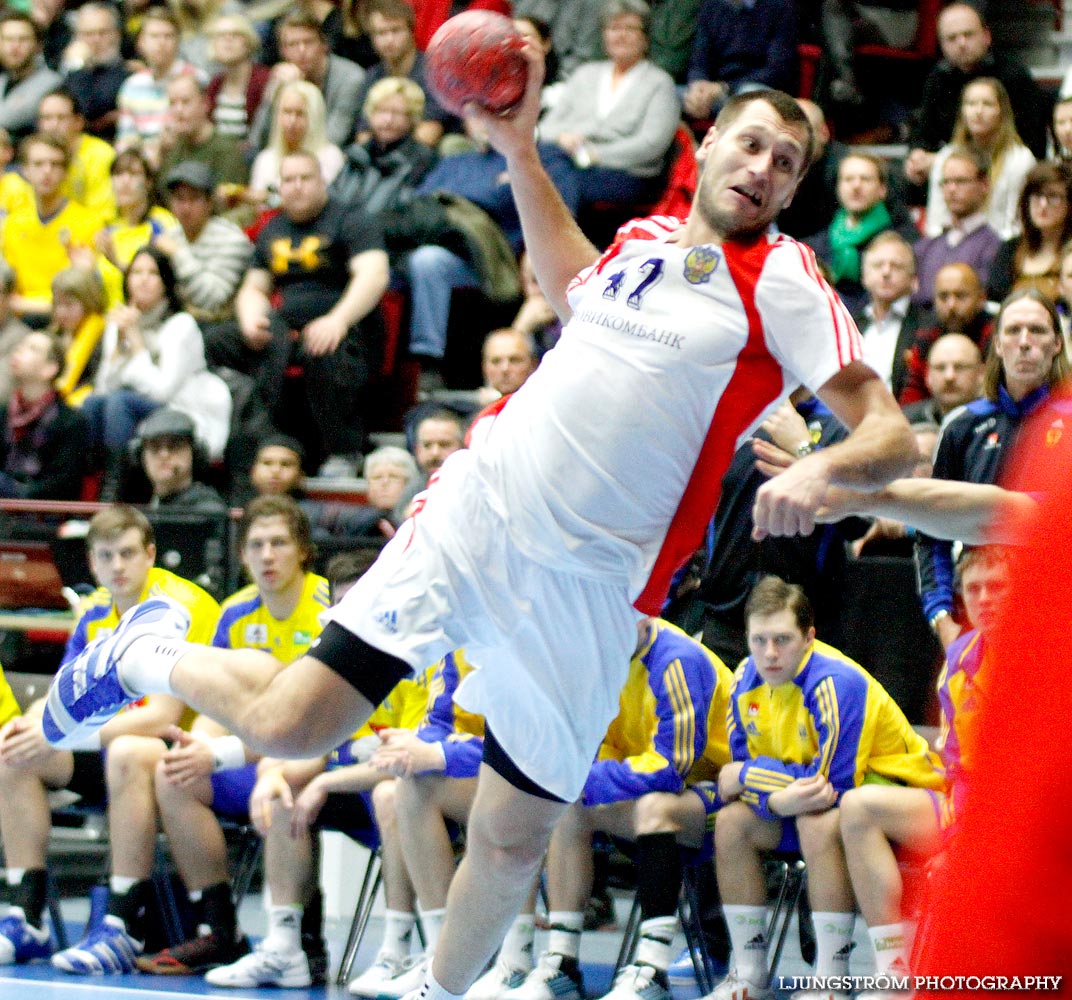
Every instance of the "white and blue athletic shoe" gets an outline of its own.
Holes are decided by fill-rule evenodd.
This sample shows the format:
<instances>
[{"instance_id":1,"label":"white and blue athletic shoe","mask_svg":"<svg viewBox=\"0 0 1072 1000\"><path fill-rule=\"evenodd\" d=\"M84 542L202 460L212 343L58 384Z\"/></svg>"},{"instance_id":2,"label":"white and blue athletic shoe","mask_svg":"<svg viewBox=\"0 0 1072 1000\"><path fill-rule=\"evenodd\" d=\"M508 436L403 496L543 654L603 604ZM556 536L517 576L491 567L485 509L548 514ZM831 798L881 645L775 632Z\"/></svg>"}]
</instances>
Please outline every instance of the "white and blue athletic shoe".
<instances>
[{"instance_id":1,"label":"white and blue athletic shoe","mask_svg":"<svg viewBox=\"0 0 1072 1000\"><path fill-rule=\"evenodd\" d=\"M43 732L48 742L58 748L75 748L82 744L126 705L141 697L127 690L120 681L117 668L120 659L134 640L148 636L169 644L184 639L189 629L190 617L186 608L169 598L156 596L134 606L124 614L112 635L95 641L59 668L49 689L42 719Z\"/></svg>"},{"instance_id":2,"label":"white and blue athletic shoe","mask_svg":"<svg viewBox=\"0 0 1072 1000\"><path fill-rule=\"evenodd\" d=\"M12 906L6 916L0 920L0 966L26 963L49 958L52 952L49 932L45 929L35 927L26 920L23 910L19 907Z\"/></svg>"},{"instance_id":3,"label":"white and blue athletic shoe","mask_svg":"<svg viewBox=\"0 0 1072 1000\"><path fill-rule=\"evenodd\" d=\"M101 923L89 930L84 938L78 944L52 955L51 966L73 975L92 975L128 973L137 971L136 961L143 949L143 944L135 940L127 933L123 922L118 916L106 915Z\"/></svg>"},{"instance_id":4,"label":"white and blue athletic shoe","mask_svg":"<svg viewBox=\"0 0 1072 1000\"><path fill-rule=\"evenodd\" d=\"M520 985L502 994L503 1000L584 1000L583 984L579 980L579 969L575 975L569 975L576 966L576 962L568 960L560 954L545 952L540 955L535 968L529 973Z\"/></svg>"}]
</instances>

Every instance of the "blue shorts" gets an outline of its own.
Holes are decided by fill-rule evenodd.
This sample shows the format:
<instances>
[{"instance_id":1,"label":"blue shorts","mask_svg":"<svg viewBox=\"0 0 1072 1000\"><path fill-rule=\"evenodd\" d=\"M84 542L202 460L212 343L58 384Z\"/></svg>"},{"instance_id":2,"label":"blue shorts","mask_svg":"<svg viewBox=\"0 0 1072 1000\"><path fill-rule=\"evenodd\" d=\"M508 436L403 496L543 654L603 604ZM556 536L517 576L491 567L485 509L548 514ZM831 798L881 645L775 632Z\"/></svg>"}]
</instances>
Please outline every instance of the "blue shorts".
<instances>
[{"instance_id":1,"label":"blue shorts","mask_svg":"<svg viewBox=\"0 0 1072 1000\"><path fill-rule=\"evenodd\" d=\"M217 814L248 821L248 808L250 796L257 779L257 767L255 763L250 763L238 768L225 769L211 774L211 781L213 794L212 805L213 811Z\"/></svg>"}]
</instances>

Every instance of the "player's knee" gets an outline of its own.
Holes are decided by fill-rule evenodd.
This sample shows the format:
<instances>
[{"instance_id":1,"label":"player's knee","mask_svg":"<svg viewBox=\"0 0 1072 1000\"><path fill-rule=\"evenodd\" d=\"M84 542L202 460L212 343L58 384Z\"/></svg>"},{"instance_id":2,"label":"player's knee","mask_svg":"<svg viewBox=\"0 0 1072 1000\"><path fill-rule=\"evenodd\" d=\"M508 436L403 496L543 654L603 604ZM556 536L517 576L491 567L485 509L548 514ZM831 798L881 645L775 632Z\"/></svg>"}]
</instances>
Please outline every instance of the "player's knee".
<instances>
[{"instance_id":1,"label":"player's knee","mask_svg":"<svg viewBox=\"0 0 1072 1000\"><path fill-rule=\"evenodd\" d=\"M840 840L840 809L831 809L820 813L802 814L796 818L796 827L802 855L807 860L809 856L817 855L829 849L832 845Z\"/></svg>"},{"instance_id":2,"label":"player's knee","mask_svg":"<svg viewBox=\"0 0 1072 1000\"><path fill-rule=\"evenodd\" d=\"M662 792L654 792L642 796L636 801L634 809L634 819L637 835L660 833L677 833L680 827L674 816L679 797L675 794Z\"/></svg>"},{"instance_id":3,"label":"player's knee","mask_svg":"<svg viewBox=\"0 0 1072 1000\"><path fill-rule=\"evenodd\" d=\"M852 789L842 794L839 800L838 807L840 829L843 836L852 837L860 834L872 825L872 813L865 787Z\"/></svg>"},{"instance_id":4,"label":"player's knee","mask_svg":"<svg viewBox=\"0 0 1072 1000\"><path fill-rule=\"evenodd\" d=\"M471 816L467 833L469 853L477 852L491 869L500 873L511 871L525 872L534 871L541 862L546 851L550 832L537 823L515 822L500 812L493 815Z\"/></svg>"},{"instance_id":5,"label":"player's knee","mask_svg":"<svg viewBox=\"0 0 1072 1000\"><path fill-rule=\"evenodd\" d=\"M154 772L163 755L165 745L160 740L136 736L120 736L109 744L106 762L106 778L108 786L113 789L135 781L152 782Z\"/></svg>"},{"instance_id":6,"label":"player's knee","mask_svg":"<svg viewBox=\"0 0 1072 1000\"><path fill-rule=\"evenodd\" d=\"M736 852L742 845L750 842L750 832L753 826L754 814L750 807L743 803L737 801L726 804L716 815L715 828L716 853Z\"/></svg>"},{"instance_id":7,"label":"player's knee","mask_svg":"<svg viewBox=\"0 0 1072 1000\"><path fill-rule=\"evenodd\" d=\"M396 823L399 786L398 779L379 782L372 790L372 801L374 816L378 827L392 826Z\"/></svg>"},{"instance_id":8,"label":"player's knee","mask_svg":"<svg viewBox=\"0 0 1072 1000\"><path fill-rule=\"evenodd\" d=\"M340 742L324 736L311 720L296 720L294 716L279 710L278 706L273 707L267 706L247 719L243 728L244 741L262 754L290 759L299 759L315 757L328 752Z\"/></svg>"}]
</instances>

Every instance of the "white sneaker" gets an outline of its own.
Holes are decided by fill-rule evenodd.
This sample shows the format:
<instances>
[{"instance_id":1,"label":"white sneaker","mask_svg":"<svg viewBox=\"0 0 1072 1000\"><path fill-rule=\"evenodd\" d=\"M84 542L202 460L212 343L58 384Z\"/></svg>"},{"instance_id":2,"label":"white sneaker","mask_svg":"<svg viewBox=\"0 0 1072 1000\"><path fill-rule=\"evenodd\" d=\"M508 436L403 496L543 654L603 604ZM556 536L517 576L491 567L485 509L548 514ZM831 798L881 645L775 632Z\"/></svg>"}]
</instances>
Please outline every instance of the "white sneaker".
<instances>
[{"instance_id":1,"label":"white sneaker","mask_svg":"<svg viewBox=\"0 0 1072 1000\"><path fill-rule=\"evenodd\" d=\"M301 949L291 953L276 951L265 948L263 942L252 952L234 963L211 970L205 976L205 981L211 985L235 988L255 988L261 986L275 986L289 988L300 988L312 985L312 978L307 957Z\"/></svg>"},{"instance_id":2,"label":"white sneaker","mask_svg":"<svg viewBox=\"0 0 1072 1000\"><path fill-rule=\"evenodd\" d=\"M560 970L565 956L555 953L545 952L540 955L536 966L526 977L521 985L506 992L503 996L503 1000L584 1000L583 986L571 976Z\"/></svg>"},{"instance_id":3,"label":"white sneaker","mask_svg":"<svg viewBox=\"0 0 1072 1000\"><path fill-rule=\"evenodd\" d=\"M644 964L632 964L623 967L615 978L612 989L602 1000L670 1000L670 992L655 978L657 971L654 967Z\"/></svg>"},{"instance_id":4,"label":"white sneaker","mask_svg":"<svg viewBox=\"0 0 1072 1000\"><path fill-rule=\"evenodd\" d=\"M774 994L768 985L755 982L749 979L738 977L736 970L732 968L725 978L714 989L704 1000L772 1000Z\"/></svg>"},{"instance_id":5,"label":"white sneaker","mask_svg":"<svg viewBox=\"0 0 1072 1000\"><path fill-rule=\"evenodd\" d=\"M409 956L403 960L400 971L393 977L382 982L378 991L374 996L382 1000L398 1000L406 994L419 989L424 984L431 958L427 953Z\"/></svg>"},{"instance_id":6,"label":"white sneaker","mask_svg":"<svg viewBox=\"0 0 1072 1000\"><path fill-rule=\"evenodd\" d=\"M465 1000L500 1000L506 992L521 986L532 969L521 969L510 966L500 958L497 962L472 985L465 995Z\"/></svg>"},{"instance_id":7,"label":"white sneaker","mask_svg":"<svg viewBox=\"0 0 1072 1000\"><path fill-rule=\"evenodd\" d=\"M377 997L383 984L399 975L404 969L405 957L392 951L381 949L376 955L373 962L359 975L349 982L347 989L349 993L356 996Z\"/></svg>"}]
</instances>

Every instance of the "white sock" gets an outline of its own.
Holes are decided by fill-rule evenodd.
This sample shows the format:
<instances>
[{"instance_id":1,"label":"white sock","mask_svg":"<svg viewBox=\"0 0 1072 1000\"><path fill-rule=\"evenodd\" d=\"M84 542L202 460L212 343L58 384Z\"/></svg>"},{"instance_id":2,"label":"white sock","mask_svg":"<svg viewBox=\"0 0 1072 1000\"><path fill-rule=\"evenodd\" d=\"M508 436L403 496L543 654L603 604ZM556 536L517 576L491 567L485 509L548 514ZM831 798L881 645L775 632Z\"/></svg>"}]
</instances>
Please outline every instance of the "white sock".
<instances>
[{"instance_id":1,"label":"white sock","mask_svg":"<svg viewBox=\"0 0 1072 1000\"><path fill-rule=\"evenodd\" d=\"M401 958L409 955L412 932L415 923L415 915L410 911L399 911L388 908L385 912L385 923L382 950Z\"/></svg>"},{"instance_id":2,"label":"white sock","mask_svg":"<svg viewBox=\"0 0 1072 1000\"><path fill-rule=\"evenodd\" d=\"M849 960L854 946L852 941L855 921L855 913L831 912L813 912L812 916L816 939L816 952L815 975L819 977L844 976L849 975Z\"/></svg>"},{"instance_id":3,"label":"white sock","mask_svg":"<svg viewBox=\"0 0 1072 1000\"><path fill-rule=\"evenodd\" d=\"M6 881L9 886L13 886L20 885L26 870L25 868L18 868L8 867L5 872Z\"/></svg>"},{"instance_id":4,"label":"white sock","mask_svg":"<svg viewBox=\"0 0 1072 1000\"><path fill-rule=\"evenodd\" d=\"M516 917L508 930L500 952L500 960L510 968L527 972L533 968L533 950L535 931L535 923L533 914L523 914Z\"/></svg>"},{"instance_id":5,"label":"white sock","mask_svg":"<svg viewBox=\"0 0 1072 1000\"><path fill-rule=\"evenodd\" d=\"M288 905L272 905L269 909L269 926L263 944L276 952L291 954L301 951L301 923L305 908L298 903Z\"/></svg>"},{"instance_id":6,"label":"white sock","mask_svg":"<svg viewBox=\"0 0 1072 1000\"><path fill-rule=\"evenodd\" d=\"M759 986L767 986L767 937L766 926L767 918L765 906L723 904L723 908L733 953L733 966L739 978L746 979Z\"/></svg>"},{"instance_id":7,"label":"white sock","mask_svg":"<svg viewBox=\"0 0 1072 1000\"><path fill-rule=\"evenodd\" d=\"M466 993L454 994L437 982L429 965L424 984L417 995L417 1000L460 1000Z\"/></svg>"},{"instance_id":8,"label":"white sock","mask_svg":"<svg viewBox=\"0 0 1072 1000\"><path fill-rule=\"evenodd\" d=\"M427 910L419 909L421 922L426 946L425 950L428 955L433 954L437 945L446 916L446 907Z\"/></svg>"},{"instance_id":9,"label":"white sock","mask_svg":"<svg viewBox=\"0 0 1072 1000\"><path fill-rule=\"evenodd\" d=\"M892 973L900 975L908 972L909 933L907 925L902 922L877 926L867 929L874 950L876 965L876 974L880 976Z\"/></svg>"},{"instance_id":10,"label":"white sock","mask_svg":"<svg viewBox=\"0 0 1072 1000\"><path fill-rule=\"evenodd\" d=\"M672 943L678 927L678 920L675 914L650 918L641 922L639 929L639 940L634 962L649 965L662 972L666 972L674 956L672 952Z\"/></svg>"},{"instance_id":11,"label":"white sock","mask_svg":"<svg viewBox=\"0 0 1072 1000\"><path fill-rule=\"evenodd\" d=\"M575 959L579 957L580 940L583 927L583 912L577 911L549 911L548 916L548 923L550 927L547 949L551 953L563 955Z\"/></svg>"},{"instance_id":12,"label":"white sock","mask_svg":"<svg viewBox=\"0 0 1072 1000\"><path fill-rule=\"evenodd\" d=\"M113 894L122 895L127 893L142 879L135 877L131 877L111 875L109 881L109 888Z\"/></svg>"},{"instance_id":13,"label":"white sock","mask_svg":"<svg viewBox=\"0 0 1072 1000\"><path fill-rule=\"evenodd\" d=\"M144 695L156 693L175 695L170 683L171 673L178 660L197 645L182 641L162 639L151 636L141 636L133 641L124 651L118 664L117 671L120 682L132 694Z\"/></svg>"}]
</instances>

